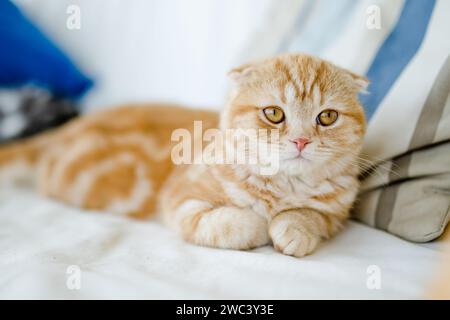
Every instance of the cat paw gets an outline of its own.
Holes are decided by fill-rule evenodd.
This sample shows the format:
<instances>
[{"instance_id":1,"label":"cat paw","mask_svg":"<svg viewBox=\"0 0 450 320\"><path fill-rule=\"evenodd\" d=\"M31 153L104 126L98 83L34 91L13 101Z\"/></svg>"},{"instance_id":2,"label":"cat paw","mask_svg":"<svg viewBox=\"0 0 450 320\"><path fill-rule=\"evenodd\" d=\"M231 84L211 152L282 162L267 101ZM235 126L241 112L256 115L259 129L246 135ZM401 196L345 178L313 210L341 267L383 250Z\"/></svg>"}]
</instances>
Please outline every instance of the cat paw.
<instances>
[{"instance_id":1,"label":"cat paw","mask_svg":"<svg viewBox=\"0 0 450 320\"><path fill-rule=\"evenodd\" d=\"M200 245L221 248L246 250L266 245L269 241L267 229L267 220L250 210L241 209L232 207L221 207L203 213L186 216L184 220L183 236L185 240Z\"/></svg>"},{"instance_id":2,"label":"cat paw","mask_svg":"<svg viewBox=\"0 0 450 320\"><path fill-rule=\"evenodd\" d=\"M272 220L269 227L269 234L272 240L274 248L278 251L286 255L289 255L297 257L302 257L311 253L316 249L320 241L320 237L311 233L307 229L302 226L300 221L296 221L291 217L283 215L279 215Z\"/></svg>"}]
</instances>

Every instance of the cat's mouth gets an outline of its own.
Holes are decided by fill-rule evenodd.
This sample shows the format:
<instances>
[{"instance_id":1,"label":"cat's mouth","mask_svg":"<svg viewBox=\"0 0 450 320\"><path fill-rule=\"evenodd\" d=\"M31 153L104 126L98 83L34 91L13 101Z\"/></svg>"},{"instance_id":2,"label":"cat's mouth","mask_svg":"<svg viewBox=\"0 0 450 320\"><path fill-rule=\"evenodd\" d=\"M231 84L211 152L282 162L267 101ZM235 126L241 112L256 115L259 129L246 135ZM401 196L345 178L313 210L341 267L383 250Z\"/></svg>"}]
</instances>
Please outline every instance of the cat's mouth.
<instances>
[{"instance_id":1,"label":"cat's mouth","mask_svg":"<svg viewBox=\"0 0 450 320\"><path fill-rule=\"evenodd\" d=\"M302 160L306 161L310 161L310 159L306 158L302 153L298 153L298 154L292 157L290 157L283 160L286 161L302 161Z\"/></svg>"}]
</instances>

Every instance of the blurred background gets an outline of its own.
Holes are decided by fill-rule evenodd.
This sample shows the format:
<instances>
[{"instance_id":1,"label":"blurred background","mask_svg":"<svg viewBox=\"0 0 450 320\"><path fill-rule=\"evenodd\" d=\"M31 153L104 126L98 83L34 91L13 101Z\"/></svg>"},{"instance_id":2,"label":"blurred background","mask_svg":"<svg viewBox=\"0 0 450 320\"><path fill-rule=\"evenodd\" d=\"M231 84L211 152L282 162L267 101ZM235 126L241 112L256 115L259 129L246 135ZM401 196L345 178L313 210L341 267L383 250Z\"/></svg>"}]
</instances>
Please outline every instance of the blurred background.
<instances>
[{"instance_id":1,"label":"blurred background","mask_svg":"<svg viewBox=\"0 0 450 320\"><path fill-rule=\"evenodd\" d=\"M0 142L30 135L49 127L57 126L79 113L123 104L154 101L179 103L195 107L220 109L227 89L227 71L244 62L285 52L302 51L318 55L358 72L365 73L381 42L392 28L404 4L404 0L344 0L340 1L320 0L189 0L134 0L130 1L116 0L0 0L0 105ZM374 13L378 21L369 21Z\"/></svg>"},{"instance_id":2,"label":"blurred background","mask_svg":"<svg viewBox=\"0 0 450 320\"><path fill-rule=\"evenodd\" d=\"M82 105L88 109L97 108L120 103L166 100L198 106L218 106L222 101L226 84L226 71L237 62L241 49L267 13L271 0L194 0L190 1L180 0L135 0L129 1L113 0L109 1L99 0L15 0L14 3L47 35L58 44L95 83L95 87L85 98ZM69 29L66 25L72 14L66 12L74 5L79 8L80 22L79 29Z\"/></svg>"}]
</instances>

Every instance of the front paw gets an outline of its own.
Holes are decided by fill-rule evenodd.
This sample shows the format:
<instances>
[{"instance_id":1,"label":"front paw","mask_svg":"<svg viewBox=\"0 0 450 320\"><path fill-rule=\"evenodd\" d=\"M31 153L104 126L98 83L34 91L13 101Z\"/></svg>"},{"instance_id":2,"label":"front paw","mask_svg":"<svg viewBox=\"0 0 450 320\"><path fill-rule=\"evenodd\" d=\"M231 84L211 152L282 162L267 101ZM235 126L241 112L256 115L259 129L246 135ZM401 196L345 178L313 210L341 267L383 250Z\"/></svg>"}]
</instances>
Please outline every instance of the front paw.
<instances>
[{"instance_id":1,"label":"front paw","mask_svg":"<svg viewBox=\"0 0 450 320\"><path fill-rule=\"evenodd\" d=\"M287 213L285 214L281 214L275 217L271 222L269 228L269 234L272 240L274 248L284 254L298 257L302 257L313 252L317 247L321 239L319 235L316 235L309 231L299 218L291 214Z\"/></svg>"}]
</instances>

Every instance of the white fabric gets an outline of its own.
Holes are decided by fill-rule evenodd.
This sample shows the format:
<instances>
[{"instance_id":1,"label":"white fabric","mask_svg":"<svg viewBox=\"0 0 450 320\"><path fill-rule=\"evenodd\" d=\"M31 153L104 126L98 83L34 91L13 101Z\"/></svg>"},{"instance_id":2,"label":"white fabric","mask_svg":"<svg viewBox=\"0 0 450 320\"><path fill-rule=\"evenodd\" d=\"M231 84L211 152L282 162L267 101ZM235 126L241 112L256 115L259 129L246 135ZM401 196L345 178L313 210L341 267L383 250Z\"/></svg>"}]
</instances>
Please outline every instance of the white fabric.
<instances>
[{"instance_id":1,"label":"white fabric","mask_svg":"<svg viewBox=\"0 0 450 320\"><path fill-rule=\"evenodd\" d=\"M327 21L326 9L331 5L327 0L319 0L309 3L304 0L285 0L272 3L267 20L271 22L262 24L256 30L240 56L239 63L249 62L249 60L266 58L279 53L280 43L286 37L290 38L290 42L285 50L289 52L305 52L317 55L340 66L361 74L365 74L378 50L391 31L395 26L404 4L404 0L361 0L354 4L348 17L339 18L339 21L332 21L337 25L344 25L343 30L336 32L333 28L333 37L319 37L314 39L315 45L320 44L320 50L315 46L311 46L310 40L311 33L322 35L327 35L334 26ZM373 13L369 8L379 8L380 28L367 28L367 22ZM308 4L312 5L312 12L305 17L301 13L307 10ZM298 26L294 24L304 17L304 25ZM333 5L339 7L340 3Z\"/></svg>"},{"instance_id":2,"label":"white fabric","mask_svg":"<svg viewBox=\"0 0 450 320\"><path fill-rule=\"evenodd\" d=\"M395 26L404 5L404 0L365 0L360 2L349 21L345 30L339 34L323 54L322 58L326 59L340 66L348 69L360 74L365 74L379 49L386 38ZM380 29L369 29L366 25L372 11L366 11L373 6L378 7L380 15Z\"/></svg>"},{"instance_id":3,"label":"white fabric","mask_svg":"<svg viewBox=\"0 0 450 320\"><path fill-rule=\"evenodd\" d=\"M195 298L209 299L242 298L253 299L264 298L271 299L319 298L334 299L421 298L438 259L437 242L430 247L409 243L386 233L352 222L337 238L325 244L313 255L300 259L285 256L276 252L270 246L246 252L205 248L184 243L168 230L155 222L139 222L100 213L88 212L68 207L23 190L0 189L0 298L54 298L58 299L127 298ZM81 270L81 290L69 290L66 285L69 275L65 273L70 265L78 265ZM368 280L367 267L377 265L381 272L381 290L369 290L366 284Z\"/></svg>"},{"instance_id":4,"label":"white fabric","mask_svg":"<svg viewBox=\"0 0 450 320\"><path fill-rule=\"evenodd\" d=\"M84 101L86 111L123 103L157 101L177 102L194 106L220 108L226 92L227 82L226 74L234 65L236 56L255 27L260 24L271 0L135 0L131 1L115 0L24 0L13 0L24 12L79 64L85 72L95 78L95 89L89 92ZM67 29L66 24L69 15L65 12L70 5L78 5L80 10L80 29Z\"/></svg>"}]
</instances>

